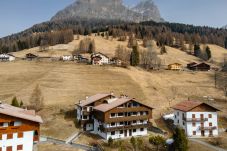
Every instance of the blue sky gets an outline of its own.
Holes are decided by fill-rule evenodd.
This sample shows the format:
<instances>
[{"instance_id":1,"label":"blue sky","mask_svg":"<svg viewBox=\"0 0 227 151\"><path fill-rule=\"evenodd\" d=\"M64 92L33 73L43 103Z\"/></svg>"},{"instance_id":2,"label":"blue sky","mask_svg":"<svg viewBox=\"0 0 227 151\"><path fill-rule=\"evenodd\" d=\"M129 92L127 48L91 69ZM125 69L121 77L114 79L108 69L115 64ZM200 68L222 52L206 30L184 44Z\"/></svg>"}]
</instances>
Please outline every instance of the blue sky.
<instances>
[{"instance_id":1,"label":"blue sky","mask_svg":"<svg viewBox=\"0 0 227 151\"><path fill-rule=\"evenodd\" d=\"M35 24L43 22L48 20L58 11L75 1L76 0L0 0L0 17L1 21L0 26L0 37L2 37L14 33L18 32L30 27ZM227 24L227 0L154 0L156 4L159 8L162 16L166 21L184 23L198 25L205 25L215 27L220 27ZM124 0L125 4L130 5L130 6L134 5L140 0Z\"/></svg>"}]
</instances>

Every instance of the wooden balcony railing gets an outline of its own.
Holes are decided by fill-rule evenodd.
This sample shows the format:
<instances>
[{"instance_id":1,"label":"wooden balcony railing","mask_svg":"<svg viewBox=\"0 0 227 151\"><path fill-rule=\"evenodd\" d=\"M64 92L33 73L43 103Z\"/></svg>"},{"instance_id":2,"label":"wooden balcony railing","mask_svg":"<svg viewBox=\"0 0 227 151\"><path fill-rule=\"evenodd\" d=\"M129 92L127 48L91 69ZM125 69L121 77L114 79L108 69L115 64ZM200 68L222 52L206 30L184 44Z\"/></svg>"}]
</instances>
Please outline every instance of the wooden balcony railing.
<instances>
[{"instance_id":1,"label":"wooden balcony railing","mask_svg":"<svg viewBox=\"0 0 227 151\"><path fill-rule=\"evenodd\" d=\"M199 129L200 130L214 130L218 128L215 126L209 126L211 127L207 126L208 127L204 126L200 126Z\"/></svg>"},{"instance_id":2,"label":"wooden balcony railing","mask_svg":"<svg viewBox=\"0 0 227 151\"><path fill-rule=\"evenodd\" d=\"M183 118L184 121L189 122L201 122L208 121L208 118Z\"/></svg>"},{"instance_id":3,"label":"wooden balcony railing","mask_svg":"<svg viewBox=\"0 0 227 151\"><path fill-rule=\"evenodd\" d=\"M106 121L106 123L119 122L131 121L136 120L148 120L149 118L149 116L147 115L138 115L136 116L126 116L114 118L108 118Z\"/></svg>"},{"instance_id":4,"label":"wooden balcony railing","mask_svg":"<svg viewBox=\"0 0 227 151\"><path fill-rule=\"evenodd\" d=\"M135 129L142 128L147 128L153 125L151 124L153 123L149 123L145 124L141 124L133 125L128 125L113 127L106 128L102 125L100 125L100 130L104 132L109 132L119 130Z\"/></svg>"}]
</instances>

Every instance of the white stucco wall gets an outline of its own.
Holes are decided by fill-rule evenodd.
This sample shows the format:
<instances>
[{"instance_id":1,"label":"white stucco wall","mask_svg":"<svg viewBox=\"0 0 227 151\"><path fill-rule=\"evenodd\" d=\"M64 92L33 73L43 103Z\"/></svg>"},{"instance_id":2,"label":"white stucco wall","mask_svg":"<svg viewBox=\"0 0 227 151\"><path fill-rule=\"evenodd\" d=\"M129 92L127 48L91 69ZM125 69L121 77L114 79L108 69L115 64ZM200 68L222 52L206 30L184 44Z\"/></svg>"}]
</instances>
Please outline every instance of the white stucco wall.
<instances>
[{"instance_id":1,"label":"white stucco wall","mask_svg":"<svg viewBox=\"0 0 227 151\"><path fill-rule=\"evenodd\" d=\"M16 133L13 134L13 139L8 139L7 141L7 134L3 134L2 136L2 140L0 140L0 147L2 147L2 151L6 151L6 147L8 146L12 146L13 148L13 150L11 151L17 151L17 145L23 145L23 151L32 151L33 149L33 138L34 132L32 131L27 131L29 132L24 132L23 137L24 138L18 138L18 134Z\"/></svg>"},{"instance_id":2,"label":"white stucco wall","mask_svg":"<svg viewBox=\"0 0 227 151\"><path fill-rule=\"evenodd\" d=\"M218 135L218 124L217 117L217 112L188 112L187 114L187 118L192 118L192 114L195 114L195 118L200 118L200 114L203 114L204 115L204 119L207 118L208 120L209 121L204 121L204 127L209 127L209 123L212 123L212 127L216 126L217 128L217 129L213 130L213 135L216 136ZM192 123L194 122L187 122L187 135L190 137L194 137L201 136L201 130L198 128L201 126L201 122L195 122L196 126L193 126ZM209 130L205 130L205 136L209 136ZM196 136L193 135L193 131L196 131ZM212 116L212 118L209 118L209 114L213 115Z\"/></svg>"},{"instance_id":3,"label":"white stucco wall","mask_svg":"<svg viewBox=\"0 0 227 151\"><path fill-rule=\"evenodd\" d=\"M188 119L192 119L192 115L195 114L195 119L200 119L200 115L203 114L204 119L208 119L207 121L203 121L202 123L204 123L204 127L217 127L216 129L212 130L213 132L213 136L217 136L218 134L218 127L217 112L187 112L185 113L181 111L177 110L175 110L174 113L174 125L176 125L184 129L188 137L200 137L202 136L200 128L201 125L201 121L196 122L188 121L187 122L182 120L183 113L184 113L186 118ZM206 137L210 136L209 135L209 130L204 130L205 136ZM209 114L213 115L212 116L212 118L209 118ZM193 135L193 131L197 132L196 133L196 135ZM209 126L209 123L212 123L212 126ZM186 124L184 125L183 126L183 121ZM195 126L193 126L193 123L195 123ZM177 114L178 112L179 114L179 115ZM179 124L178 122L179 119Z\"/></svg>"}]
</instances>

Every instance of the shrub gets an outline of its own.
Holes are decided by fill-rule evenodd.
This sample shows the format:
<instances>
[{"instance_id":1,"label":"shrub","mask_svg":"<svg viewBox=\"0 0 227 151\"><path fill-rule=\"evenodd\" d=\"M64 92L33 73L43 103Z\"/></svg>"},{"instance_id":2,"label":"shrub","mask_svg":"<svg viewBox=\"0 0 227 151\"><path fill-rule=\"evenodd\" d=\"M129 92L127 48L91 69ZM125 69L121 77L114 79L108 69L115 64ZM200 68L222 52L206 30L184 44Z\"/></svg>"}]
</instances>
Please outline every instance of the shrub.
<instances>
[{"instance_id":1,"label":"shrub","mask_svg":"<svg viewBox=\"0 0 227 151\"><path fill-rule=\"evenodd\" d=\"M112 146L113 145L113 141L112 137L109 137L108 142L108 146Z\"/></svg>"},{"instance_id":2,"label":"shrub","mask_svg":"<svg viewBox=\"0 0 227 151\"><path fill-rule=\"evenodd\" d=\"M159 136L152 136L149 138L149 142L153 145L155 145L157 148L158 151L160 149L160 147L164 147L165 145L165 141L164 137L157 135Z\"/></svg>"}]
</instances>

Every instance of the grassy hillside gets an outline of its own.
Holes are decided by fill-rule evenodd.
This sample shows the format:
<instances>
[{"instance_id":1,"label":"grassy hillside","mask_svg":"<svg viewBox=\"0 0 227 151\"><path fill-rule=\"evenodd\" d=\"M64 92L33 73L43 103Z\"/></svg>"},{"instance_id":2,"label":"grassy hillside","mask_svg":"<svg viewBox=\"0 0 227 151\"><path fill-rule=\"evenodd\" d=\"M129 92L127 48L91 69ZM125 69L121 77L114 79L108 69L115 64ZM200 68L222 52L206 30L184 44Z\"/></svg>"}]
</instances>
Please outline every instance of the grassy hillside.
<instances>
[{"instance_id":1,"label":"grassy hillside","mask_svg":"<svg viewBox=\"0 0 227 151\"><path fill-rule=\"evenodd\" d=\"M28 53L33 53L40 56L47 57L45 56L59 57L63 55L70 55L74 49L78 48L79 44L79 41L87 37L88 37L95 40L96 50L97 52L101 52L109 56L109 57L113 57L116 49L118 45L121 45L127 47L127 41L123 42L116 39L111 38L108 40L100 36L96 36L92 35L93 36L80 36L79 40L74 40L68 44L61 44L53 46L51 46L47 52L40 52L38 47L33 48L13 53L15 56L19 57L23 57ZM202 60L194 56L188 54L178 49L166 46L167 50L167 54L161 55L158 56L162 59L163 64L167 65L173 63L177 62L182 64L186 66L186 64L192 62L196 61L197 62L202 61ZM223 60L224 54L227 54L227 50L223 48L216 45L208 45L211 49L212 56L211 63L213 63L216 65L220 65ZM142 46L142 41L138 39L138 41L140 49L141 50L147 49ZM155 48L158 54L160 53L160 48L156 47ZM203 47L202 45L201 48Z\"/></svg>"}]
</instances>

